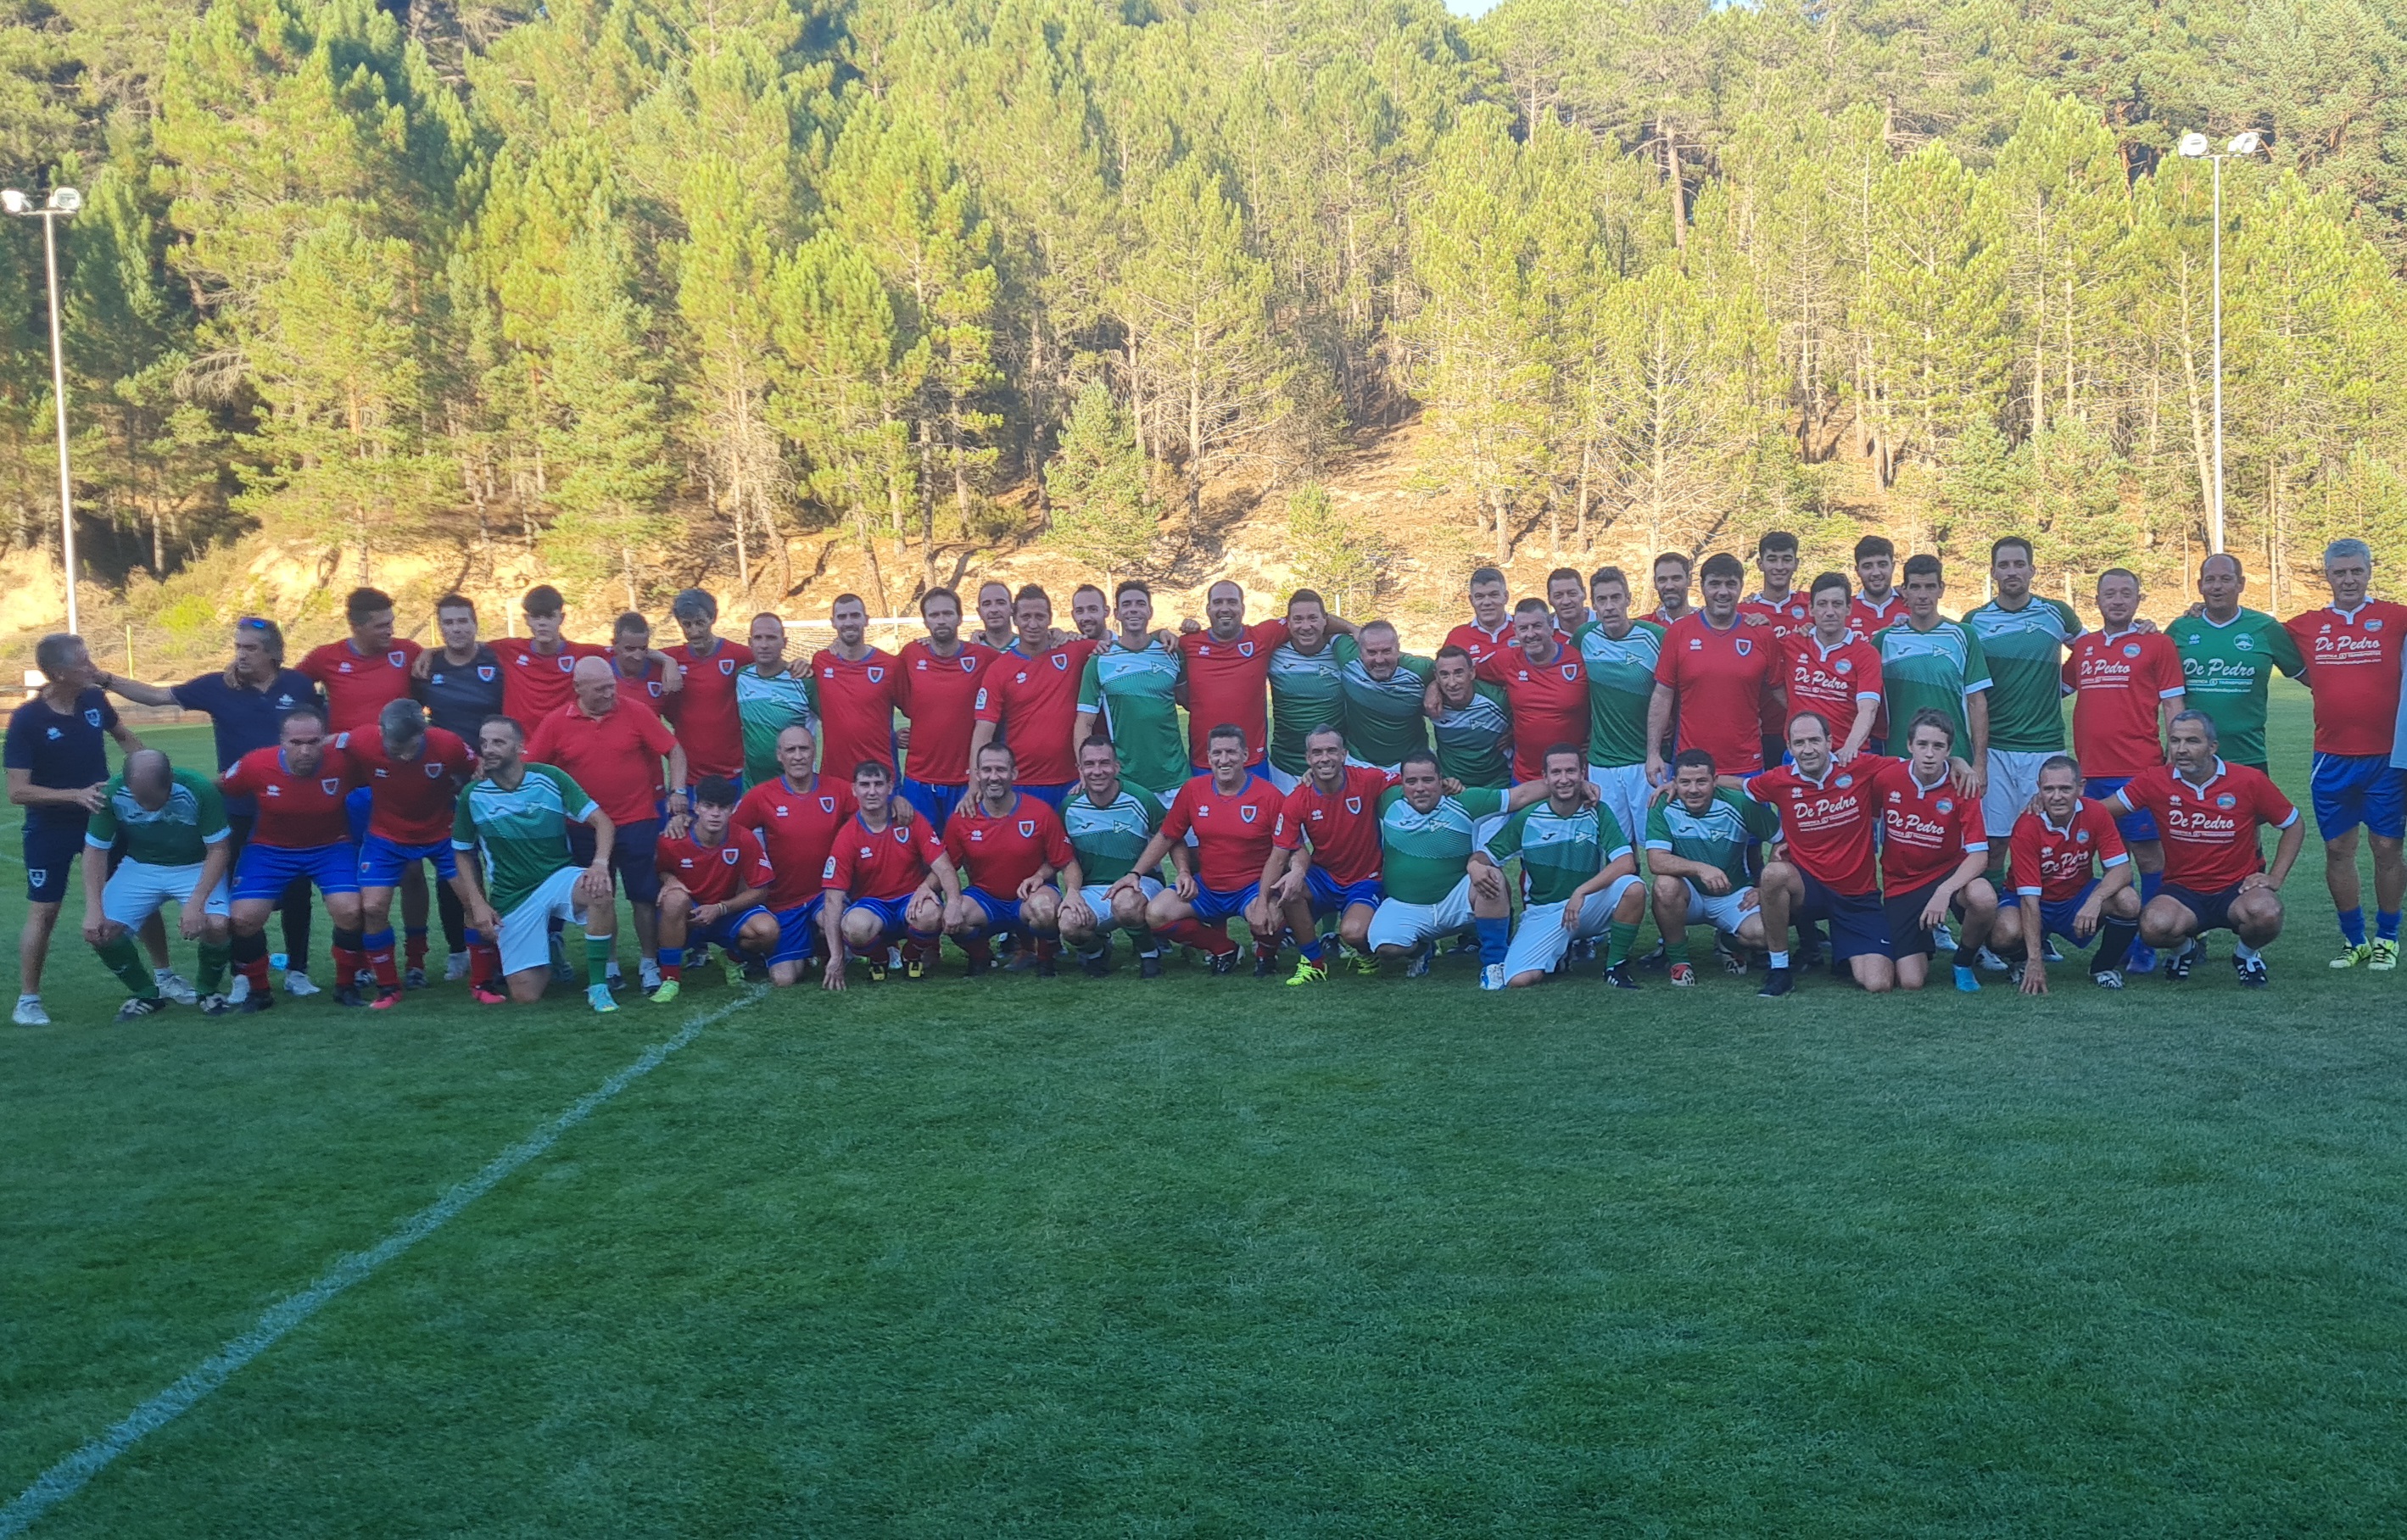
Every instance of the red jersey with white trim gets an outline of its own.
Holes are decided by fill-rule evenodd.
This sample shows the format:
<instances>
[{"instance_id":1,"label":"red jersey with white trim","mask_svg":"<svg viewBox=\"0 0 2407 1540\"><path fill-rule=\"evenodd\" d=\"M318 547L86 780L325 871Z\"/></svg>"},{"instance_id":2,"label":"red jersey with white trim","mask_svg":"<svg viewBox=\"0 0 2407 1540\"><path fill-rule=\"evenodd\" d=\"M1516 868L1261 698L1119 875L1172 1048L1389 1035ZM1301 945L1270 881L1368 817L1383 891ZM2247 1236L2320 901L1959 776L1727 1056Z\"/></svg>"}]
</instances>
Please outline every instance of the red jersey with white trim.
<instances>
[{"instance_id":1,"label":"red jersey with white trim","mask_svg":"<svg viewBox=\"0 0 2407 1540\"><path fill-rule=\"evenodd\" d=\"M1591 717L1588 685L1579 653L1558 648L1554 660L1535 663L1518 648L1491 655L1477 665L1476 676L1504 690L1511 722L1514 754L1513 777L1517 782L1543 778L1545 752L1555 744L1569 743L1579 749L1585 762Z\"/></svg>"},{"instance_id":2,"label":"red jersey with white trim","mask_svg":"<svg viewBox=\"0 0 2407 1540\"><path fill-rule=\"evenodd\" d=\"M731 820L731 828L751 832L761 840L776 877L765 903L780 911L807 904L819 896L821 877L836 834L858 810L850 782L816 775L809 785L796 789L781 775L746 791Z\"/></svg>"},{"instance_id":3,"label":"red jersey with white trim","mask_svg":"<svg viewBox=\"0 0 2407 1540\"><path fill-rule=\"evenodd\" d=\"M1021 885L1047 863L1058 873L1075 858L1060 816L1047 803L1022 792L1015 792L1013 802L1001 816L988 815L981 801L974 798L956 811L947 821L942 846L952 860L964 886L975 886L990 896L1007 900L1017 898Z\"/></svg>"},{"instance_id":4,"label":"red jersey with white trim","mask_svg":"<svg viewBox=\"0 0 2407 1540\"><path fill-rule=\"evenodd\" d=\"M715 650L706 657L698 655L690 645L680 644L662 649L681 669L681 690L662 697L658 705L686 750L691 774L697 779L705 776L740 777L745 763L742 724L737 703L736 673L753 662L749 649L719 637Z\"/></svg>"},{"instance_id":5,"label":"red jersey with white trim","mask_svg":"<svg viewBox=\"0 0 2407 1540\"><path fill-rule=\"evenodd\" d=\"M1936 882L1951 875L1967 852L1987 852L1988 842L1979 799L1960 793L1944 769L1937 786L1925 788L1916 777L1910 762L1895 761L1873 778L1881 805L1884 834L1881 858L1882 882L1887 892L1901 893Z\"/></svg>"},{"instance_id":6,"label":"red jersey with white trim","mask_svg":"<svg viewBox=\"0 0 2407 1540\"><path fill-rule=\"evenodd\" d=\"M422 649L414 641L396 637L380 652L369 656L357 651L349 637L312 649L293 667L323 688L327 703L329 730L333 733L374 731L380 709L392 701L411 695L410 667Z\"/></svg>"},{"instance_id":7,"label":"red jersey with white trim","mask_svg":"<svg viewBox=\"0 0 2407 1540\"><path fill-rule=\"evenodd\" d=\"M1381 876L1382 850L1377 804L1380 794L1400 779L1385 770L1347 764L1341 786L1333 792L1323 792L1309 774L1284 797L1273 842L1278 848L1294 851L1310 843L1312 864L1346 886Z\"/></svg>"},{"instance_id":8,"label":"red jersey with white trim","mask_svg":"<svg viewBox=\"0 0 2407 1540\"><path fill-rule=\"evenodd\" d=\"M2036 896L2049 904L2074 898L2092 878L2093 863L2103 872L2130 859L2114 818L2101 802L2085 798L2077 800L2072 816L2062 829L2053 825L2037 810L2024 812L2017 820L2011 837L2010 861L2015 891L2022 896Z\"/></svg>"},{"instance_id":9,"label":"red jersey with white trim","mask_svg":"<svg viewBox=\"0 0 2407 1540\"><path fill-rule=\"evenodd\" d=\"M250 843L284 848L308 848L335 844L349 844L351 837L344 804L348 792L365 778L343 747L327 745L317 771L306 777L294 775L285 767L281 746L272 745L247 753L220 777L220 786L226 794L256 796L259 807Z\"/></svg>"},{"instance_id":10,"label":"red jersey with white trim","mask_svg":"<svg viewBox=\"0 0 2407 1540\"><path fill-rule=\"evenodd\" d=\"M373 792L367 832L398 845L422 845L449 840L453 829L459 791L479 775L479 755L457 735L444 729L429 727L420 757L412 760L394 759L386 749L379 734L372 729L344 735L338 742L357 768L356 780L363 780Z\"/></svg>"},{"instance_id":11,"label":"red jersey with white trim","mask_svg":"<svg viewBox=\"0 0 2407 1540\"><path fill-rule=\"evenodd\" d=\"M850 899L873 898L890 901L915 892L945 850L926 819L916 819L907 823L890 823L883 830L872 830L857 814L838 831L823 868L822 888L841 891Z\"/></svg>"},{"instance_id":12,"label":"red jersey with white trim","mask_svg":"<svg viewBox=\"0 0 2407 1540\"><path fill-rule=\"evenodd\" d=\"M1760 725L1765 690L1777 687L1783 677L1780 646L1765 635L1769 627L1754 627L1735 619L1728 629L1716 630L1699 611L1674 621L1661 643L1655 678L1674 692L1676 706L1676 749L1702 748L1713 755L1717 774L1745 776L1762 770Z\"/></svg>"},{"instance_id":13,"label":"red jersey with white trim","mask_svg":"<svg viewBox=\"0 0 2407 1540\"><path fill-rule=\"evenodd\" d=\"M1207 739L1212 727L1233 723L1246 733L1248 766L1263 763L1268 740L1268 674L1273 651L1289 640L1289 629L1283 619L1254 622L1232 641L1218 640L1208 629L1178 636L1187 686L1191 764L1207 764Z\"/></svg>"},{"instance_id":14,"label":"red jersey with white trim","mask_svg":"<svg viewBox=\"0 0 2407 1540\"><path fill-rule=\"evenodd\" d=\"M1868 638L1876 636L1880 631L1908 618L1901 590L1892 587L1886 599L1876 604L1859 592L1851 602L1848 623L1850 628Z\"/></svg>"},{"instance_id":15,"label":"red jersey with white trim","mask_svg":"<svg viewBox=\"0 0 2407 1540\"><path fill-rule=\"evenodd\" d=\"M2090 631L2072 641L2060 676L2075 692L2072 723L2074 752L2086 777L2129 777L2165 764L2159 734L2159 701L2183 697L2186 676L2175 647L2163 633Z\"/></svg>"},{"instance_id":16,"label":"red jersey with white trim","mask_svg":"<svg viewBox=\"0 0 2407 1540\"><path fill-rule=\"evenodd\" d=\"M662 837L656 844L655 868L661 877L673 879L691 893L698 904L723 904L747 888L773 889L776 874L757 832L730 824L718 846L705 846L691 834L675 838Z\"/></svg>"},{"instance_id":17,"label":"red jersey with white trim","mask_svg":"<svg viewBox=\"0 0 2407 1540\"><path fill-rule=\"evenodd\" d=\"M1221 793L1213 776L1204 775L1188 779L1175 796L1159 833L1175 845L1191 831L1196 836L1197 878L1202 885L1218 892L1232 893L1259 881L1275 839L1283 800L1275 788L1259 777L1248 776L1236 793Z\"/></svg>"},{"instance_id":18,"label":"red jersey with white trim","mask_svg":"<svg viewBox=\"0 0 2407 1540\"><path fill-rule=\"evenodd\" d=\"M1787 691L1786 709L1771 714L1779 718L1793 717L1799 710L1813 709L1824 715L1830 724L1830 734L1834 749L1845 743L1859 710L1879 711L1883 687L1879 654L1876 646L1851 630L1837 647L1826 649L1811 628L1802 635L1783 640L1783 675ZM1783 720L1767 732L1785 741L1787 722Z\"/></svg>"},{"instance_id":19,"label":"red jersey with white trim","mask_svg":"<svg viewBox=\"0 0 2407 1540\"><path fill-rule=\"evenodd\" d=\"M1744 782L1748 797L1779 812L1789 862L1839 894L1856 897L1878 891L1873 832L1881 806L1875 785L1881 774L1906 762L1877 755L1860 754L1848 766L1831 765L1820 780L1808 779L1792 765L1778 766Z\"/></svg>"},{"instance_id":20,"label":"red jersey with white trim","mask_svg":"<svg viewBox=\"0 0 2407 1540\"><path fill-rule=\"evenodd\" d=\"M500 637L484 642L501 664L505 712L531 732L536 720L559 709L574 698L572 676L575 663L583 657L611 657L612 649L605 646L563 641L557 653L535 652L531 637Z\"/></svg>"},{"instance_id":21,"label":"red jersey with white trim","mask_svg":"<svg viewBox=\"0 0 2407 1540\"><path fill-rule=\"evenodd\" d=\"M2354 757L2391 754L2401 690L2403 635L2407 635L2407 605L2370 600L2345 614L2331 606L2307 612L2284 623L2307 667L2303 677L2314 692L2314 752Z\"/></svg>"},{"instance_id":22,"label":"red jersey with white trim","mask_svg":"<svg viewBox=\"0 0 2407 1540\"><path fill-rule=\"evenodd\" d=\"M1451 629L1445 638L1445 644L1462 648L1471 657L1474 666L1485 662L1488 657L1516 650L1513 623L1509 616L1493 635L1484 629L1474 620L1463 622Z\"/></svg>"},{"instance_id":23,"label":"red jersey with white trim","mask_svg":"<svg viewBox=\"0 0 2407 1540\"><path fill-rule=\"evenodd\" d=\"M895 774L894 717L905 698L899 659L873 647L861 661L847 660L824 648L814 654L810 667L810 699L821 725L821 767L825 773L849 784L862 762L884 764L890 777Z\"/></svg>"},{"instance_id":24,"label":"red jersey with white trim","mask_svg":"<svg viewBox=\"0 0 2407 1540\"><path fill-rule=\"evenodd\" d=\"M904 683L904 709L912 725L904 774L913 780L934 785L965 786L971 778L969 755L976 702L984 670L1001 655L993 649L963 639L955 656L939 656L923 637L904 644L898 652Z\"/></svg>"},{"instance_id":25,"label":"red jersey with white trim","mask_svg":"<svg viewBox=\"0 0 2407 1540\"><path fill-rule=\"evenodd\" d=\"M1811 635L1814 629L1806 594L1794 591L1777 603L1764 598L1759 593L1741 600L1736 609L1742 619L1759 618L1765 622L1759 634L1769 635L1783 648L1793 637ZM1792 708L1768 692L1763 698L1759 725L1761 736L1785 740L1787 711ZM1844 741L1844 729L1834 727L1834 743Z\"/></svg>"},{"instance_id":26,"label":"red jersey with white trim","mask_svg":"<svg viewBox=\"0 0 2407 1540\"><path fill-rule=\"evenodd\" d=\"M1059 786L1078 778L1073 740L1077 712L1077 699L1085 664L1098 644L1081 636L1032 658L1017 652L1002 654L981 671L974 709L976 720L1000 724L999 735L1013 750L1016 779L1030 785Z\"/></svg>"},{"instance_id":27,"label":"red jersey with white trim","mask_svg":"<svg viewBox=\"0 0 2407 1540\"><path fill-rule=\"evenodd\" d=\"M2250 767L2229 764L2218 758L2213 775L2202 787L2189 784L2168 763L2135 776L2121 791L2133 809L2144 807L2154 815L2160 833L2165 863L2162 880L2205 894L2231 888L2250 875L2265 869L2258 834L2260 824L2286 829L2298 817L2297 809L2267 776Z\"/></svg>"}]
</instances>

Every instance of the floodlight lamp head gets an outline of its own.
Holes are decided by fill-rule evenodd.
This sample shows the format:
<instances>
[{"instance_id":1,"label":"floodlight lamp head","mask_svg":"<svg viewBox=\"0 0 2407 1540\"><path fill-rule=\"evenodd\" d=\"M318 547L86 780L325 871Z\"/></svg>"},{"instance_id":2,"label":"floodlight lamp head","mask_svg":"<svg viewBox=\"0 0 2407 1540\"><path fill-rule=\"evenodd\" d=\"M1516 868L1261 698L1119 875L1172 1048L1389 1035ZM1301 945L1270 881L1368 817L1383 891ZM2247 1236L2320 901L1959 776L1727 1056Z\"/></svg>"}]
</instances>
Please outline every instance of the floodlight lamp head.
<instances>
[{"instance_id":1,"label":"floodlight lamp head","mask_svg":"<svg viewBox=\"0 0 2407 1540\"><path fill-rule=\"evenodd\" d=\"M2177 144L2178 153L2185 158L2203 158L2209 153L2210 142L2202 133L2192 132L2182 135Z\"/></svg>"},{"instance_id":2,"label":"floodlight lamp head","mask_svg":"<svg viewBox=\"0 0 2407 1540\"><path fill-rule=\"evenodd\" d=\"M2264 149L2264 142L2260 134L2256 131L2245 131L2232 138L2227 147L2228 152L2233 155L2248 155L2259 152Z\"/></svg>"},{"instance_id":3,"label":"floodlight lamp head","mask_svg":"<svg viewBox=\"0 0 2407 1540\"><path fill-rule=\"evenodd\" d=\"M14 188L0 192L0 207L12 214L21 214L29 209L29 201L24 193Z\"/></svg>"},{"instance_id":4,"label":"floodlight lamp head","mask_svg":"<svg viewBox=\"0 0 2407 1540\"><path fill-rule=\"evenodd\" d=\"M52 190L48 198L48 207L56 212L71 215L78 211L82 205L81 195L77 189L70 187L60 187Z\"/></svg>"}]
</instances>

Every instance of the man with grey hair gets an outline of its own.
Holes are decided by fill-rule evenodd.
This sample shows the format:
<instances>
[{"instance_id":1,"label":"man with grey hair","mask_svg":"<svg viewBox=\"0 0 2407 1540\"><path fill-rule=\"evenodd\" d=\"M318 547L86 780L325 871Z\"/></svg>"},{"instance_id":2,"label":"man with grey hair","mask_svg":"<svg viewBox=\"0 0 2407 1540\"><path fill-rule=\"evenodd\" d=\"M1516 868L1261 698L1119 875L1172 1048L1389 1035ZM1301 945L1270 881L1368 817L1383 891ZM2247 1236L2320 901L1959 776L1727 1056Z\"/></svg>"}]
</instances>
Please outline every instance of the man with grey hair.
<instances>
[{"instance_id":1,"label":"man with grey hair","mask_svg":"<svg viewBox=\"0 0 2407 1540\"><path fill-rule=\"evenodd\" d=\"M710 592L691 587L675 595L670 611L686 640L664 650L682 678L682 690L665 701L663 711L685 750L694 777L722 776L742 784L746 767L745 739L736 677L750 660L748 649L714 634L719 606Z\"/></svg>"},{"instance_id":2,"label":"man with grey hair","mask_svg":"<svg viewBox=\"0 0 2407 1540\"><path fill-rule=\"evenodd\" d=\"M221 791L206 776L172 767L165 753L143 748L126 755L121 773L109 780L86 832L84 938L130 991L116 1019L124 1022L160 1011L168 1002L154 973L144 965L131 936L173 902L179 907L181 934L200 944L199 1004L213 1014L224 1006L221 988L230 963L228 871L233 850ZM107 853L122 838L125 853L113 873L107 872Z\"/></svg>"},{"instance_id":3,"label":"man with grey hair","mask_svg":"<svg viewBox=\"0 0 2407 1540\"><path fill-rule=\"evenodd\" d=\"M11 1019L21 1026L49 1025L39 992L47 953L76 856L82 851L91 815L101 808L109 776L105 739L114 737L128 753L143 747L139 738L122 724L99 686L99 677L79 636L62 633L43 636L36 648L36 663L45 681L43 688L11 714L6 734L4 757L10 802L23 808L22 846L28 909L20 942L21 992Z\"/></svg>"},{"instance_id":4,"label":"man with grey hair","mask_svg":"<svg viewBox=\"0 0 2407 1540\"><path fill-rule=\"evenodd\" d=\"M2400 900L2407 891L2407 862L2402 862L2401 836L2407 830L2407 770L2393 763L2401 692L2403 635L2407 635L2407 606L2370 598L2371 553L2364 540L2347 538L2332 541L2324 553L2323 571L2331 602L2289 620L2285 626L2306 667L2305 680L2314 692L2313 802L2317 828L2326 847L2326 877L2344 946L2329 966L2389 972L2399 964ZM2371 847L2377 912L2373 937L2367 936L2357 853L2360 827Z\"/></svg>"}]
</instances>

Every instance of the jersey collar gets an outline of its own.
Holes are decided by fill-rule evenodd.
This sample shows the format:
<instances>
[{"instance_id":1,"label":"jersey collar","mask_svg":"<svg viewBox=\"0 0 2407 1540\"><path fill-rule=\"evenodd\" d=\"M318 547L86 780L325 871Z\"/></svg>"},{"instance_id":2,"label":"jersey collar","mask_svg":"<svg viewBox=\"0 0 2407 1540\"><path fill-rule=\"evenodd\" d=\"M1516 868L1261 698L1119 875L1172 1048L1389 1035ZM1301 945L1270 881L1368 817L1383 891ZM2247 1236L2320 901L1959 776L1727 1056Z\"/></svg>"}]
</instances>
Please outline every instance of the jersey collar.
<instances>
[{"instance_id":1,"label":"jersey collar","mask_svg":"<svg viewBox=\"0 0 2407 1540\"><path fill-rule=\"evenodd\" d=\"M1875 601L1859 592L1855 596L1854 603L1861 605L1878 616L1886 618L1891 607L1902 603L1901 592L1893 587L1885 600Z\"/></svg>"},{"instance_id":2,"label":"jersey collar","mask_svg":"<svg viewBox=\"0 0 2407 1540\"><path fill-rule=\"evenodd\" d=\"M2124 637L2140 634L2137 627L2137 616L2132 623L2120 630L2109 630L2101 627L2098 634L2102 641L2111 642Z\"/></svg>"},{"instance_id":3,"label":"jersey collar","mask_svg":"<svg viewBox=\"0 0 2407 1540\"><path fill-rule=\"evenodd\" d=\"M2044 828L2054 834L2061 835L2070 834L2080 820L2081 814L2087 800L2077 796L2064 825L2058 826L2049 820L2043 807L2034 808L2036 815L2041 819Z\"/></svg>"},{"instance_id":4,"label":"jersey collar","mask_svg":"<svg viewBox=\"0 0 2407 1540\"><path fill-rule=\"evenodd\" d=\"M2226 763L2218 756L2215 759L2213 771L2204 782L2191 782L2177 767L2168 766L2175 781L2201 794L2226 776L2227 770Z\"/></svg>"},{"instance_id":5,"label":"jersey collar","mask_svg":"<svg viewBox=\"0 0 2407 1540\"><path fill-rule=\"evenodd\" d=\"M2373 601L2370 594L2354 608L2344 610L2336 605L2329 605L2326 606L2330 612L2338 616L2346 623L2354 625L2357 618Z\"/></svg>"},{"instance_id":6,"label":"jersey collar","mask_svg":"<svg viewBox=\"0 0 2407 1540\"><path fill-rule=\"evenodd\" d=\"M814 773L808 786L796 786L786 774L781 771L778 777L779 781L790 794L798 796L815 794L817 790L818 775Z\"/></svg>"}]
</instances>

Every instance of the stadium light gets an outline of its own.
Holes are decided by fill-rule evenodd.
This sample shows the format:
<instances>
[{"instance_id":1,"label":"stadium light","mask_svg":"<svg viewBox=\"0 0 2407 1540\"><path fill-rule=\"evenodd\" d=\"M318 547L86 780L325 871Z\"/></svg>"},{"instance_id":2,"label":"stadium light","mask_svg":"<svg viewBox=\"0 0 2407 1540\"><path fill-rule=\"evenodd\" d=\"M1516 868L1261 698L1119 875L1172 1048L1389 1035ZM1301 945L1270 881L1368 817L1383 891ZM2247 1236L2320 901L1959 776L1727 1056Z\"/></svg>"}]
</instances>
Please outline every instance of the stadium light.
<instances>
[{"instance_id":1,"label":"stadium light","mask_svg":"<svg viewBox=\"0 0 2407 1540\"><path fill-rule=\"evenodd\" d=\"M2214 206L2213 271L2213 451L2214 471L2210 517L2210 551L2220 554L2225 551L2223 389L2221 308L2221 182L2223 164L2228 157L2257 154L2265 149L2262 135L2254 130L2243 132L2229 139L2223 153L2214 153L2210 140L2200 132L2183 134L2176 148L2183 158L2208 159L2213 164Z\"/></svg>"},{"instance_id":2,"label":"stadium light","mask_svg":"<svg viewBox=\"0 0 2407 1540\"><path fill-rule=\"evenodd\" d=\"M56 221L75 215L83 207L79 191L70 187L53 188L44 205L36 207L26 194L16 189L0 191L0 207L10 214L41 219L43 222L48 286L50 335L53 367L56 428L62 513L62 557L65 589L66 628L70 634L79 631L76 588L78 565L73 525L72 492L55 248Z\"/></svg>"}]
</instances>

